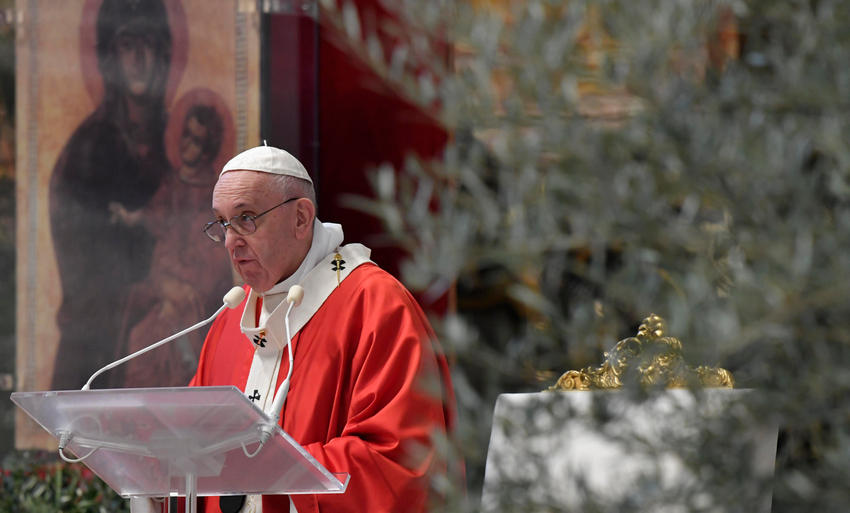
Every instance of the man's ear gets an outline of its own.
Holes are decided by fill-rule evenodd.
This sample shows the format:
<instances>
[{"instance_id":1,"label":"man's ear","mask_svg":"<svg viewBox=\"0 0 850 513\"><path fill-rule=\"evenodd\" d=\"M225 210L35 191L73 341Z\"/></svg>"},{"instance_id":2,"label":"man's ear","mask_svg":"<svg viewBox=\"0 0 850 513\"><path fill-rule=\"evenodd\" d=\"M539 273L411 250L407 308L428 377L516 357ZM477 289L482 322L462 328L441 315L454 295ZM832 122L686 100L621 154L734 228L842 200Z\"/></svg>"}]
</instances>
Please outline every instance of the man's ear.
<instances>
[{"instance_id":1,"label":"man's ear","mask_svg":"<svg viewBox=\"0 0 850 513\"><path fill-rule=\"evenodd\" d=\"M307 198L300 198L295 203L295 207L296 211L295 216L295 234L296 238L301 239L306 238L312 231L313 221L315 217L315 206L311 200Z\"/></svg>"}]
</instances>

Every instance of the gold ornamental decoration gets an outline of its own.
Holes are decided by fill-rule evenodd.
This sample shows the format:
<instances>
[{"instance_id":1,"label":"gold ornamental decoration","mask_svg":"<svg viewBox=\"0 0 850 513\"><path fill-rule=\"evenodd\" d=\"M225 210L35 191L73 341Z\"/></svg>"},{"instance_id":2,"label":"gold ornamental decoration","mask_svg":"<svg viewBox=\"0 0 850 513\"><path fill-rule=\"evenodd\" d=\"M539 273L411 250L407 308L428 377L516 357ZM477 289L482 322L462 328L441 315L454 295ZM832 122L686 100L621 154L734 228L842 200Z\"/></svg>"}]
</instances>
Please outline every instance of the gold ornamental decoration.
<instances>
[{"instance_id":1,"label":"gold ornamental decoration","mask_svg":"<svg viewBox=\"0 0 850 513\"><path fill-rule=\"evenodd\" d=\"M651 314L640 325L636 336L620 340L611 351L604 353L605 361L600 367L587 367L581 370L570 370L563 374L549 390L585 390L617 389L622 387L624 381L631 382L636 381L642 385L664 385L668 388L684 388L694 386L734 388L734 382L732 374L724 368L703 366L691 367L685 363L682 353L682 345L678 338L665 336L665 322L659 315Z\"/></svg>"}]
</instances>

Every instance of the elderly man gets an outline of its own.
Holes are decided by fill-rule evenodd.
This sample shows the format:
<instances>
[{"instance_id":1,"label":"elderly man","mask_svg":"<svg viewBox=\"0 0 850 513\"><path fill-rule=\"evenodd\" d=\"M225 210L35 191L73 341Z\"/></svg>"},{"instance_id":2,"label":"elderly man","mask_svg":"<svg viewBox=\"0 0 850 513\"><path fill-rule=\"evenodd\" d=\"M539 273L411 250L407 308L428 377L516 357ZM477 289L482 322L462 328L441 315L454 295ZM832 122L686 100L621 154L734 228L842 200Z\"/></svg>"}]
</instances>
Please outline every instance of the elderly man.
<instances>
[{"instance_id":1,"label":"elderly man","mask_svg":"<svg viewBox=\"0 0 850 513\"><path fill-rule=\"evenodd\" d=\"M211 239L224 243L233 265L248 286L248 295L240 307L222 313L209 331L192 386L234 385L269 414L276 389L290 372L284 319L288 305L284 300L291 286L303 286L304 298L289 314L294 362L281 417L281 427L331 472L348 472L351 478L345 494L277 496L249 496L244 500L207 498L199 511L284 512L414 512L426 510L429 504L429 482L434 473L445 472L445 464L435 452L432 435L450 431L454 418L454 400L447 364L423 312L408 291L396 280L369 260L370 250L359 244L344 244L341 225L318 222L312 179L298 160L284 150L263 146L242 152L224 166L213 193L214 219L203 229Z\"/></svg>"}]
</instances>

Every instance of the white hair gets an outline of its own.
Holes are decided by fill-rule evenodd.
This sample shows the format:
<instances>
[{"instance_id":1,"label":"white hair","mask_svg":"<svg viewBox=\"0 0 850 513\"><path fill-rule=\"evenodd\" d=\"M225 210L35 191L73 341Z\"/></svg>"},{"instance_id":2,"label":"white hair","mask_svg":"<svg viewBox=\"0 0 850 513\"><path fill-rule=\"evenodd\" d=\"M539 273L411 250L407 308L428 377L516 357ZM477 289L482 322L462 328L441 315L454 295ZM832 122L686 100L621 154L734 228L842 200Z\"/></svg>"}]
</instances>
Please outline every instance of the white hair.
<instances>
[{"instance_id":1,"label":"white hair","mask_svg":"<svg viewBox=\"0 0 850 513\"><path fill-rule=\"evenodd\" d=\"M309 198L316 207L317 203L315 189L312 183L306 180L292 176L286 175L278 175L276 174L272 176L272 181L284 196Z\"/></svg>"}]
</instances>

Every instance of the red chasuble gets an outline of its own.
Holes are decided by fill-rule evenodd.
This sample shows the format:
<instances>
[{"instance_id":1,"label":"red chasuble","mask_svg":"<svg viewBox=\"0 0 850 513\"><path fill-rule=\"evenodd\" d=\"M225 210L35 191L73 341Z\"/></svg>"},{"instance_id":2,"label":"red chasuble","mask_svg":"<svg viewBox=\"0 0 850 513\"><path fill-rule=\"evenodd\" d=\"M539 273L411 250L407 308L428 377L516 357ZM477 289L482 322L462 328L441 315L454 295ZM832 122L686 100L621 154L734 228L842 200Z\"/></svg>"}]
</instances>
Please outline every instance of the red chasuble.
<instances>
[{"instance_id":1,"label":"red chasuble","mask_svg":"<svg viewBox=\"0 0 850 513\"><path fill-rule=\"evenodd\" d=\"M454 419L454 399L446 360L422 311L408 291L394 278L372 263L359 265L333 292L293 339L294 363L290 389L282 414L282 428L330 471L350 473L350 481L345 494L293 495L292 499L299 513L330 512L423 512L429 506L429 479L436 473L445 472L445 465L435 453L431 439L432 432L450 432ZM198 369L191 386L234 385L244 390L252 362L253 348L238 326L245 302L241 307L223 312L215 321L205 341ZM289 513L289 496L263 496L263 513ZM199 511L219 513L218 498L205 498ZM282 358L278 386L288 372L288 358Z\"/></svg>"}]
</instances>

